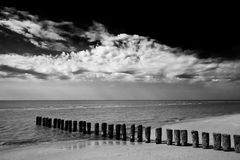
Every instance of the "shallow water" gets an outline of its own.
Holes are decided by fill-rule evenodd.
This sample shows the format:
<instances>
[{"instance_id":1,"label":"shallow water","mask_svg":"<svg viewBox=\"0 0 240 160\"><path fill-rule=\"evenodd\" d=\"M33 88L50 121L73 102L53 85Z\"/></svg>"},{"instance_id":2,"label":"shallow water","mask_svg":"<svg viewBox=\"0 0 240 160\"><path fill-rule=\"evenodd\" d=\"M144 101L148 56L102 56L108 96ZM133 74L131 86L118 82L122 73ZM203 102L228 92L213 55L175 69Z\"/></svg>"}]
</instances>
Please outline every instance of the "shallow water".
<instances>
[{"instance_id":1,"label":"shallow water","mask_svg":"<svg viewBox=\"0 0 240 160\"><path fill-rule=\"evenodd\" d=\"M67 140L84 139L88 139L88 136L83 136L77 133L67 133L62 131L40 127L35 125L35 120L36 116L40 116L73 120L83 120L94 123L99 122L115 123L126 123L128 128L132 124L141 124L145 126L152 126L153 128L161 126L165 124L180 122L183 120L187 120L195 118L199 118L240 113L240 101L0 101L0 140L1 148L12 146L16 146L28 144L34 144L42 142L62 141Z\"/></svg>"}]
</instances>

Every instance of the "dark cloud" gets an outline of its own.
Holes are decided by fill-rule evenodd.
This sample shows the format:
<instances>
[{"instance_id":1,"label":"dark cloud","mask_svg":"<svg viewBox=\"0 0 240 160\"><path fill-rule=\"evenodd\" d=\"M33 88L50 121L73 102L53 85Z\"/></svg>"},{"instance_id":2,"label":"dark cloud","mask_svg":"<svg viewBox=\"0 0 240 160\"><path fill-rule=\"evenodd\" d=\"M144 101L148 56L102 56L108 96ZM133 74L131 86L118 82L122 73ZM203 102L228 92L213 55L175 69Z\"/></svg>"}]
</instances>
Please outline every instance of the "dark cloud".
<instances>
[{"instance_id":1,"label":"dark cloud","mask_svg":"<svg viewBox=\"0 0 240 160\"><path fill-rule=\"evenodd\" d=\"M75 74L74 75L85 73L85 72L89 72L89 70L82 68L84 69L80 69L71 73Z\"/></svg>"},{"instance_id":2,"label":"dark cloud","mask_svg":"<svg viewBox=\"0 0 240 160\"><path fill-rule=\"evenodd\" d=\"M77 27L71 22L64 21L58 22L53 21L44 19L42 19L36 15L33 15L28 12L16 10L15 8L2 7L0 11L0 26L2 31L7 30L12 31L4 35L5 39L11 37L12 34L21 36L24 41L35 46L36 48L43 49L50 51L58 51L60 52L65 51L69 52L74 51L84 50L89 48L89 44L87 40L82 37L83 30ZM4 46L1 48L7 48L4 50L8 50L8 46ZM48 53L49 52L43 52Z\"/></svg>"},{"instance_id":3,"label":"dark cloud","mask_svg":"<svg viewBox=\"0 0 240 160\"><path fill-rule=\"evenodd\" d=\"M124 70L117 72L120 73L130 74L133 75L137 73L137 71L133 69L131 70Z\"/></svg>"},{"instance_id":4,"label":"dark cloud","mask_svg":"<svg viewBox=\"0 0 240 160\"><path fill-rule=\"evenodd\" d=\"M7 73L6 75L2 75L3 78L20 77L19 76L23 78L25 74L29 74L34 76L35 77L39 79L47 79L48 77L48 75L43 73L40 73L30 69L26 70L27 69L21 69L12 67L5 65L0 65L0 71Z\"/></svg>"},{"instance_id":5,"label":"dark cloud","mask_svg":"<svg viewBox=\"0 0 240 160\"><path fill-rule=\"evenodd\" d=\"M184 74L180 74L176 76L177 78L184 79L192 79L196 77L198 75L185 73Z\"/></svg>"},{"instance_id":6,"label":"dark cloud","mask_svg":"<svg viewBox=\"0 0 240 160\"><path fill-rule=\"evenodd\" d=\"M0 54L15 53L22 55L29 53L31 53L31 55L36 55L47 54L56 55L61 53L62 52L47 49L41 48L40 48L29 42L29 40L24 37L24 36L10 30L1 26L0 27Z\"/></svg>"}]
</instances>

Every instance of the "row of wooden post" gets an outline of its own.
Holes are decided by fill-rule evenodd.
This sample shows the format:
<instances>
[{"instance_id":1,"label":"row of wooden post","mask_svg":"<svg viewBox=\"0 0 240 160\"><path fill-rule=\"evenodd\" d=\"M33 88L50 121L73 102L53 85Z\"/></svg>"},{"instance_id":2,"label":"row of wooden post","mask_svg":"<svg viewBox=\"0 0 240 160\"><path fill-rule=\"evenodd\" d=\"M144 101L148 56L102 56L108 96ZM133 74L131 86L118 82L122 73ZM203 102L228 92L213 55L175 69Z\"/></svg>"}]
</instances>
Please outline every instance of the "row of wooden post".
<instances>
[{"instance_id":1,"label":"row of wooden post","mask_svg":"<svg viewBox=\"0 0 240 160\"><path fill-rule=\"evenodd\" d=\"M52 118L42 117L37 116L36 119L36 125L44 126L50 128L56 128L67 131L72 132L76 132L78 131L84 134L92 134L91 127L91 123L84 121L79 121L66 120L54 118L52 127ZM166 133L167 140L166 141L166 145L187 146L188 144L188 134L187 130L182 130L174 129L176 130L168 129L167 128ZM231 136L228 134L213 133L213 149L216 150L231 151ZM130 142L143 142L143 126L138 124L137 129L137 136L135 139L135 126L134 124L130 126L130 134L129 138ZM111 139L114 138L114 124L101 123L101 131L102 137L107 137ZM120 140L126 141L127 139L126 124L117 124L115 128L115 139ZM199 147L199 136L198 131L191 131L192 139L192 147L197 148ZM205 132L202 132L202 149L209 149L209 133ZM235 152L240 153L240 135L233 135L234 143L234 148ZM155 142L157 144L162 144L162 128L156 128L155 133L156 137ZM150 144L151 140L151 127L145 127L145 142ZM99 136L100 129L99 123L95 123L94 128L94 134ZM172 142L174 137L174 143Z\"/></svg>"},{"instance_id":2,"label":"row of wooden post","mask_svg":"<svg viewBox=\"0 0 240 160\"><path fill-rule=\"evenodd\" d=\"M187 146L188 144L188 135L187 130L177 130L177 129L173 131L172 129L167 129L167 143L168 145L172 145L173 143L173 137L174 137L174 145L179 146ZM216 150L231 151L231 137L229 134L213 133L213 149ZM192 145L194 148L198 148L199 146L199 136L198 131L191 131L192 139ZM202 132L202 148L204 149L208 149L209 147L209 133L205 132ZM235 151L238 153L240 153L240 135L235 135L233 136L234 140ZM173 136L173 132L174 132L174 136Z\"/></svg>"}]
</instances>

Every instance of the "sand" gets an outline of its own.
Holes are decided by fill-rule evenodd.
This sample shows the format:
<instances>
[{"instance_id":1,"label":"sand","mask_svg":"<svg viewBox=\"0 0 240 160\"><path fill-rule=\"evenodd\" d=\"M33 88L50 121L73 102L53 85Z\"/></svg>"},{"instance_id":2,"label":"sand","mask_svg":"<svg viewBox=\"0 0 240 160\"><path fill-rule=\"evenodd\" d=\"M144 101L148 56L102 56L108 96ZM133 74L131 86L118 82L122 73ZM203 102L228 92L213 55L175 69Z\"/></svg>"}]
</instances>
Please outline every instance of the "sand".
<instances>
[{"instance_id":1,"label":"sand","mask_svg":"<svg viewBox=\"0 0 240 160\"><path fill-rule=\"evenodd\" d=\"M110 140L87 140L83 141L70 141L50 143L44 143L33 146L24 147L8 150L0 151L0 160L70 160L104 160L148 160L155 160L159 159L168 160L215 160L240 160L240 154L233 152L215 151L212 149L192 148L191 146L183 147L172 146L174 145L168 146L165 144L156 144L153 142L148 144L144 143L133 143L120 141ZM240 115L232 115L230 116L225 116L203 119L194 120L190 122L187 122L170 125L163 127L163 134L166 128L181 129L186 129L190 132L192 130L215 132L234 134L240 133ZM154 139L154 134L152 131L152 139ZM189 141L191 144L191 139L189 136ZM165 133L162 138L165 139ZM212 138L210 135L210 141Z\"/></svg>"}]
</instances>

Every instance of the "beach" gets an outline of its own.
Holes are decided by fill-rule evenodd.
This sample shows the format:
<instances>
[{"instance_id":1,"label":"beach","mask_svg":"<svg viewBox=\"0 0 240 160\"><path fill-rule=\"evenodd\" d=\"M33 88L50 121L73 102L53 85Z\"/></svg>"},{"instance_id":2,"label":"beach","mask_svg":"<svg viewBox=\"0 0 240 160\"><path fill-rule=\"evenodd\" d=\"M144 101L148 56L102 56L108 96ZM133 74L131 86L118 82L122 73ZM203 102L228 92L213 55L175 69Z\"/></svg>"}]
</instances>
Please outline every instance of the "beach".
<instances>
[{"instance_id":1,"label":"beach","mask_svg":"<svg viewBox=\"0 0 240 160\"><path fill-rule=\"evenodd\" d=\"M178 146L162 144L155 144L154 127L152 129L151 143L142 143L125 141L107 140L82 140L66 141L50 143L41 143L37 145L23 147L7 150L2 150L0 154L0 159L3 160L53 160L77 160L81 159L92 160L99 159L110 160L114 159L121 160L129 159L144 160L149 159L153 160L157 159L172 160L176 159L181 160L220 160L239 160L240 154L233 151L228 152L220 151L216 151L212 149L192 148L192 146ZM163 126L163 140L166 140L166 128L179 129L187 129L189 134L193 130L199 131L199 135L203 131L210 133L210 145L212 145L212 133L215 132L231 134L232 145L233 143L232 135L240 133L240 114L236 114L234 115L224 116L204 118ZM192 143L191 137L189 137L189 143ZM201 136L199 136L200 140L201 145Z\"/></svg>"}]
</instances>

